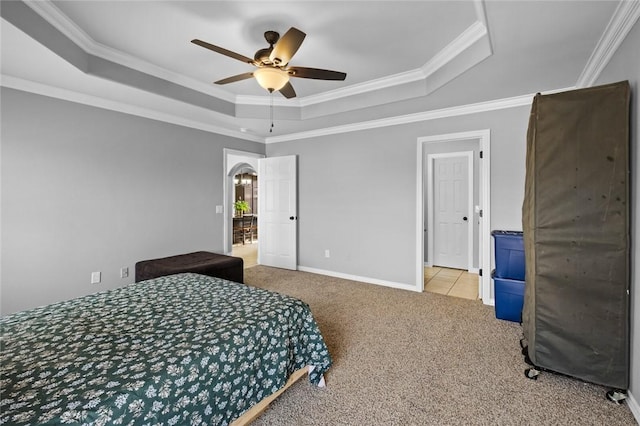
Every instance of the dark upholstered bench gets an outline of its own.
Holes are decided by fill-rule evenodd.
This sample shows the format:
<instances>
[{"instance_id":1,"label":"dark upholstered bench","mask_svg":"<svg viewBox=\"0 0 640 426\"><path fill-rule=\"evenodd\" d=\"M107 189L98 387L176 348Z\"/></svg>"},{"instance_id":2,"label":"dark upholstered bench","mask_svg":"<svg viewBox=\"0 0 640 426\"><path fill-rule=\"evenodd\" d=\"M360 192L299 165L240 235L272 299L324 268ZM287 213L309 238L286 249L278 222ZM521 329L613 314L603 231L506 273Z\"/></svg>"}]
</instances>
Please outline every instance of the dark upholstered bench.
<instances>
[{"instance_id":1,"label":"dark upholstered bench","mask_svg":"<svg viewBox=\"0 0 640 426\"><path fill-rule=\"evenodd\" d=\"M243 259L236 257L202 251L191 253L137 262L135 266L135 281L137 282L163 276L188 272L196 273L225 279L236 282L243 283Z\"/></svg>"}]
</instances>

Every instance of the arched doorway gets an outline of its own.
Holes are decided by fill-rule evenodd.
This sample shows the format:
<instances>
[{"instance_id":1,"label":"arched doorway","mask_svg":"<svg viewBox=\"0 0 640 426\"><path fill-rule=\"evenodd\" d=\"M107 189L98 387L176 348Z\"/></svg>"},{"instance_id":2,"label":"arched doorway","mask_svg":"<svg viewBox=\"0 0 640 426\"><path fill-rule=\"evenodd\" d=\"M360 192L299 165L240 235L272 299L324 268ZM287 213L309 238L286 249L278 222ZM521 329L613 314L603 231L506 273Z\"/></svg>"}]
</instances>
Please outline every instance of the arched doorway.
<instances>
[{"instance_id":1,"label":"arched doorway","mask_svg":"<svg viewBox=\"0 0 640 426\"><path fill-rule=\"evenodd\" d=\"M238 239L238 234L234 234L234 217L237 213L234 204L241 192L242 201L246 199L250 209L245 213L258 215L258 191L257 182L258 160L264 158L263 154L235 150L224 148L224 162L225 176L224 192L223 196L224 202L223 210L224 214L223 223L223 245L225 254L241 257L245 260L245 267L257 264L257 229L254 233L253 244L242 245ZM239 244L233 244L235 238ZM243 248L249 252L243 254ZM246 186L241 190L242 185ZM251 184L247 181L251 179Z\"/></svg>"},{"instance_id":2,"label":"arched doorway","mask_svg":"<svg viewBox=\"0 0 640 426\"><path fill-rule=\"evenodd\" d=\"M258 174L254 167L246 163L240 163L232 168L233 189L231 247L231 255L243 258L245 268L253 266L257 264L257 255L258 251L257 238L258 182L257 178Z\"/></svg>"},{"instance_id":3,"label":"arched doorway","mask_svg":"<svg viewBox=\"0 0 640 426\"><path fill-rule=\"evenodd\" d=\"M243 201L247 204L246 209L241 212L244 214L257 214L258 208L258 193L257 172L251 164L244 163L240 163L233 167L230 173L230 176L233 180L233 202ZM234 208L233 217L240 213L238 208Z\"/></svg>"}]
</instances>

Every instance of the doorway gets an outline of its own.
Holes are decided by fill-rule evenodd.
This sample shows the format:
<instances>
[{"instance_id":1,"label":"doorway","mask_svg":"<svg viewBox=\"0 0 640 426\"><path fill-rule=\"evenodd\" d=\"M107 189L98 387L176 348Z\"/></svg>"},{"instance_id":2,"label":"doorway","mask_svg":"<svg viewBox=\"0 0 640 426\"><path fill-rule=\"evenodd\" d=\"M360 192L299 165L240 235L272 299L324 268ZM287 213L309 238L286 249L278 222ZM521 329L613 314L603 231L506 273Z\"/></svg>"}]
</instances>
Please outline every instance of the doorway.
<instances>
[{"instance_id":1,"label":"doorway","mask_svg":"<svg viewBox=\"0 0 640 426\"><path fill-rule=\"evenodd\" d=\"M258 200L258 174L252 166L246 163L240 163L231 170L236 170L233 179L233 184L234 192L233 196L232 239L232 256L243 258L244 268L246 268L257 265L258 251L258 229L257 222Z\"/></svg>"},{"instance_id":2,"label":"doorway","mask_svg":"<svg viewBox=\"0 0 640 426\"><path fill-rule=\"evenodd\" d=\"M253 244L251 244L251 229L245 235L237 231L238 225L242 226L244 223L239 221L240 215L249 214L257 214L259 189L257 182L258 159L265 157L261 154L234 150L224 148L224 157L225 181L223 199L224 204L222 209L224 213L223 226L223 245L225 254L243 258L245 267L252 266L258 264L257 228L253 230ZM248 208L245 212L238 213L234 204L239 198L247 202ZM258 224L256 219L254 223ZM241 244L243 240L245 244Z\"/></svg>"},{"instance_id":3,"label":"doorway","mask_svg":"<svg viewBox=\"0 0 640 426\"><path fill-rule=\"evenodd\" d=\"M428 180L436 158L460 157L462 153L473 151L471 155L474 163L468 170L477 170L474 174L478 177L472 184L474 196L471 202L467 202L467 215L458 218L467 224L457 228L465 230L471 244L467 244L467 265L463 272L480 274L476 281L479 298L486 304L493 305L494 301L491 289L490 274L482 272L490 270L490 165L489 161L490 149L490 130L486 130L431 136L417 139L417 215L416 229L417 255L416 264L417 288L421 291L425 290L425 266L433 267L433 254L437 247L433 247L430 241L435 235L435 230L432 220L434 216L428 201L433 199L433 180ZM463 154L467 160L469 154ZM428 154L432 155L430 160Z\"/></svg>"}]
</instances>

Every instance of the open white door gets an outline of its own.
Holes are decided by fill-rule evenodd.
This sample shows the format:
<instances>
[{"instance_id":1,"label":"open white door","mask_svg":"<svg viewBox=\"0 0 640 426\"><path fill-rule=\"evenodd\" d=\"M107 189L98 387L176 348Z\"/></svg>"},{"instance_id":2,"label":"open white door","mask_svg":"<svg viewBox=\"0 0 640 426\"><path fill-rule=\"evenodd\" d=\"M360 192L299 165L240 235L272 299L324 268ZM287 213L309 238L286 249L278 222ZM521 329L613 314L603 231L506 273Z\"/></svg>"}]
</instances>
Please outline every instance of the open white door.
<instances>
[{"instance_id":1,"label":"open white door","mask_svg":"<svg viewBox=\"0 0 640 426\"><path fill-rule=\"evenodd\" d=\"M258 184L259 190L258 227L258 262L263 265L295 270L297 269L297 156L284 156L259 159Z\"/></svg>"}]
</instances>

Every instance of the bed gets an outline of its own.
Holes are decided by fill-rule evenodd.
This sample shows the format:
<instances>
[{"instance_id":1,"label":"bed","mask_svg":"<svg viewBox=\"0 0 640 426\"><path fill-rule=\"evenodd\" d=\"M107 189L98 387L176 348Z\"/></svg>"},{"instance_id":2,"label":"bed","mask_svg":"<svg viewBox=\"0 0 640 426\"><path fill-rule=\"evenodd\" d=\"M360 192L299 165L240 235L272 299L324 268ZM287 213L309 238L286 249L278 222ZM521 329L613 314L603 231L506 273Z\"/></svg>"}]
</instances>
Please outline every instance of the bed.
<instances>
[{"instance_id":1,"label":"bed","mask_svg":"<svg viewBox=\"0 0 640 426\"><path fill-rule=\"evenodd\" d=\"M323 386L323 375L331 365L331 359L321 334L308 306L298 299L218 278L189 273L185 273L139 282L128 286L10 315L0 319L1 334L0 347L0 424L145 424L158 425L206 424L229 425L264 399L284 388L292 374L308 370L311 383Z\"/></svg>"}]
</instances>

